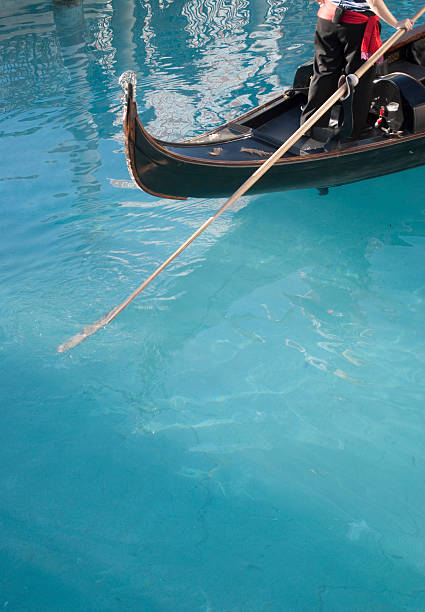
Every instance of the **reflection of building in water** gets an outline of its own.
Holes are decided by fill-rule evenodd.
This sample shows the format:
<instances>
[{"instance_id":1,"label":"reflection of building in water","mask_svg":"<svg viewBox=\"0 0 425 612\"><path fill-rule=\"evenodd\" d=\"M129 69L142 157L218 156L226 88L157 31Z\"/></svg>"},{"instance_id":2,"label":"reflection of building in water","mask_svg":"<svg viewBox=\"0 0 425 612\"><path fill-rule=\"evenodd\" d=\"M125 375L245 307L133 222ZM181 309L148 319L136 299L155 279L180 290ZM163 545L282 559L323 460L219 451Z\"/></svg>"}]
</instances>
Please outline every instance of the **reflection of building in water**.
<instances>
[{"instance_id":1,"label":"reflection of building in water","mask_svg":"<svg viewBox=\"0 0 425 612\"><path fill-rule=\"evenodd\" d=\"M135 0L127 0L118 4L110 2L111 10L111 20L109 25L111 30L112 36L110 43L111 47L116 49L114 56L114 67L115 75L118 76L126 70L137 70L137 67L135 55L137 46L135 39L136 24L135 7Z\"/></svg>"},{"instance_id":2,"label":"reflection of building in water","mask_svg":"<svg viewBox=\"0 0 425 612\"><path fill-rule=\"evenodd\" d=\"M182 13L186 18L188 23L185 29L189 32L191 38L189 44L193 46L201 46L211 39L223 37L227 34L234 34L243 31L250 21L255 27L275 24L280 27L287 8L285 0L258 0L254 2L247 0L233 0L229 2L222 0L190 0L182 7Z\"/></svg>"},{"instance_id":3,"label":"reflection of building in water","mask_svg":"<svg viewBox=\"0 0 425 612\"><path fill-rule=\"evenodd\" d=\"M211 39L223 37L227 34L234 34L242 31L249 21L249 4L248 0L238 0L229 4L221 0L190 0L183 5L182 14L186 17L188 24L185 29L189 32L190 37L189 41L189 45L196 47L201 46Z\"/></svg>"},{"instance_id":4,"label":"reflection of building in water","mask_svg":"<svg viewBox=\"0 0 425 612\"><path fill-rule=\"evenodd\" d=\"M274 23L280 25L283 19L285 13L287 9L286 4L286 0L266 0L269 6L267 10L266 22L270 23Z\"/></svg>"},{"instance_id":5,"label":"reflection of building in water","mask_svg":"<svg viewBox=\"0 0 425 612\"><path fill-rule=\"evenodd\" d=\"M152 39L155 37L155 32L151 25L152 19L152 10L151 6L149 2L145 2L144 5L146 11L146 15L144 20L144 24L142 28L141 38L144 42L146 57L146 63L149 64L155 61L155 54L156 48Z\"/></svg>"},{"instance_id":6,"label":"reflection of building in water","mask_svg":"<svg viewBox=\"0 0 425 612\"><path fill-rule=\"evenodd\" d=\"M58 39L55 21L55 10L66 10L70 28L75 28L77 22L86 44L90 45L91 41L101 49L97 42L105 39L105 22L109 11L112 15L111 3L104 0L93 0L83 13L81 0L75 1L35 3L31 0L0 0L0 95L3 107L12 109L17 106L21 108L29 105L39 96L45 98L62 92L71 78L64 64L60 43ZM103 48L101 53L95 53L93 59L100 64L106 60Z\"/></svg>"},{"instance_id":7,"label":"reflection of building in water","mask_svg":"<svg viewBox=\"0 0 425 612\"><path fill-rule=\"evenodd\" d=\"M40 3L35 6L32 0L17 0L13 2L0 1L0 105L4 111L25 110L40 113L40 126L47 115L40 110L48 105L54 112L49 121L55 121L61 129L67 130L73 141L69 159L73 182L78 192L84 194L100 190L95 175L100 163L98 148L99 136L98 115L92 110L93 96L92 77L102 80L113 73L116 50L112 45L112 32L110 24L113 13L112 2L95 0L86 9L81 0L71 0ZM60 144L64 154L68 148L65 138Z\"/></svg>"},{"instance_id":8,"label":"reflection of building in water","mask_svg":"<svg viewBox=\"0 0 425 612\"><path fill-rule=\"evenodd\" d=\"M60 90L64 77L64 68L61 55L56 41L52 33L54 26L52 13L35 15L25 13L25 2L18 6L18 2L4 2L0 2L0 97L2 110L7 111L19 106L30 104L33 98L40 91L47 92L52 97Z\"/></svg>"},{"instance_id":9,"label":"reflection of building in water","mask_svg":"<svg viewBox=\"0 0 425 612\"><path fill-rule=\"evenodd\" d=\"M159 87L150 87L144 98L145 107L154 109L157 119L149 123L149 129L157 135L168 138L176 138L203 131L261 101L263 95L274 95L282 88L276 73L276 66L281 56L278 42L282 35L282 24L286 11L285 0L187 0L177 13L177 4L168 11L159 11L156 3L151 0L145 0L143 4L145 16L139 39L144 43L144 55L150 81ZM179 66L174 63L172 49L179 46Z\"/></svg>"},{"instance_id":10,"label":"reflection of building in water","mask_svg":"<svg viewBox=\"0 0 425 612\"><path fill-rule=\"evenodd\" d=\"M113 73L114 64L115 60L116 50L112 44L113 38L113 32L111 28L112 12L112 8L109 14L102 16L97 22L97 27L94 33L92 44L96 50L102 52L99 55L99 64L107 71Z\"/></svg>"},{"instance_id":11,"label":"reflection of building in water","mask_svg":"<svg viewBox=\"0 0 425 612\"><path fill-rule=\"evenodd\" d=\"M69 80L66 89L66 101L67 111L64 121L65 126L73 136L74 144L70 156L73 178L77 191L85 195L100 189L95 177L95 173L100 164L98 149L99 131L89 105L90 95L90 84L88 80L88 58L85 38L86 32L83 6L81 0L71 6L57 2L53 5L54 22L56 27L56 34L64 64L68 72Z\"/></svg>"},{"instance_id":12,"label":"reflection of building in water","mask_svg":"<svg viewBox=\"0 0 425 612\"><path fill-rule=\"evenodd\" d=\"M138 73L139 81L147 85L139 97L139 106L153 133L171 139L201 132L277 93L282 89L277 68L281 55L279 49L286 12L285 0L187 0L183 2L172 0L91 0L85 4L82 0L57 0L35 4L33 0L0 1L0 105L6 109L29 107L39 98L44 100L49 97L67 109L64 125L76 134L76 130L93 144L102 125L102 131L112 128L103 114L91 112L90 106L93 93L99 97L99 80L104 83L105 98L122 71L132 69Z\"/></svg>"}]
</instances>

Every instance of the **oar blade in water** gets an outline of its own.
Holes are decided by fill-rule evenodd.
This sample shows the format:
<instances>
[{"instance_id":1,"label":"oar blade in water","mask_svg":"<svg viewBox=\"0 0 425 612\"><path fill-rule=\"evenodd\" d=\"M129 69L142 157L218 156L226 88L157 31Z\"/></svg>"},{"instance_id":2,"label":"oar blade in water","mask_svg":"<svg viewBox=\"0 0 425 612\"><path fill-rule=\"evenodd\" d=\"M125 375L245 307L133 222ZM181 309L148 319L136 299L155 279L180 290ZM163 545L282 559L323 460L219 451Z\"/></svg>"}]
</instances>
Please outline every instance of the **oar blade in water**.
<instances>
[{"instance_id":1,"label":"oar blade in water","mask_svg":"<svg viewBox=\"0 0 425 612\"><path fill-rule=\"evenodd\" d=\"M67 340L58 347L57 352L60 353L65 352L75 347L79 344L83 342L86 338L94 334L100 329L108 324L118 313L120 309L121 305L115 307L111 310L105 315L96 321L88 325L82 330L77 334Z\"/></svg>"}]
</instances>

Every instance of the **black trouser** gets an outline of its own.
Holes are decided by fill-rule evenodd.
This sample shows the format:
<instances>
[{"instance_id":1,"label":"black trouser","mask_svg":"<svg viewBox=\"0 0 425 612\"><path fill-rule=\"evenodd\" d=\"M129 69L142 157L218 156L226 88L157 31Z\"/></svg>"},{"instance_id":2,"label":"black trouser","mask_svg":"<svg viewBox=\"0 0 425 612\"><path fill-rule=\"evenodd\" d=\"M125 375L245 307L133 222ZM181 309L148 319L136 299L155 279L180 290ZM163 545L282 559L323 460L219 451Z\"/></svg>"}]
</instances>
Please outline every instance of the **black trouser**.
<instances>
[{"instance_id":1,"label":"black trouser","mask_svg":"<svg viewBox=\"0 0 425 612\"><path fill-rule=\"evenodd\" d=\"M361 57L361 44L366 24L353 24L343 23L335 24L331 21L318 18L316 29L315 38L314 73L310 83L308 101L302 113L301 123L305 122L337 89L340 75L354 73L364 61ZM353 115L354 119L353 136L357 136L366 126L367 118L371 100L372 82L375 76L375 69L373 65L361 78L355 90L353 102ZM329 125L330 110L317 121L316 125L323 127Z\"/></svg>"}]
</instances>

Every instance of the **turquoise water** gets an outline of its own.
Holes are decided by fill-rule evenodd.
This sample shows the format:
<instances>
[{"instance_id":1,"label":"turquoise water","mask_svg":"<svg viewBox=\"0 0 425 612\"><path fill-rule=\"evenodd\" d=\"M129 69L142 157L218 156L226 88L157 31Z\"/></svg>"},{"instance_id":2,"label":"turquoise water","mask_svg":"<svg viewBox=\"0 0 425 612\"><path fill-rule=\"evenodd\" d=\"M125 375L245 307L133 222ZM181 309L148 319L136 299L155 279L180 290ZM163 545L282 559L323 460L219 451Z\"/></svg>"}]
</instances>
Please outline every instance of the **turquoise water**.
<instances>
[{"instance_id":1,"label":"turquoise water","mask_svg":"<svg viewBox=\"0 0 425 612\"><path fill-rule=\"evenodd\" d=\"M248 195L204 234L114 322L69 353L56 354L56 346L119 303L222 204L223 200L160 201L132 187L124 160L118 75L127 68L137 71L140 114L152 133L170 139L198 134L272 96L290 84L296 66L311 57L315 3L234 0L223 3L204 0L143 2L93 0L72 6L21 0L0 5L0 107L1 273L0 570L0 608L17 611L191 611L216 612L303 611L413 611L425 609L424 369L425 263L425 208L422 169L333 189L326 198L311 190L252 197ZM413 15L419 3L388 4L402 16Z\"/></svg>"}]
</instances>

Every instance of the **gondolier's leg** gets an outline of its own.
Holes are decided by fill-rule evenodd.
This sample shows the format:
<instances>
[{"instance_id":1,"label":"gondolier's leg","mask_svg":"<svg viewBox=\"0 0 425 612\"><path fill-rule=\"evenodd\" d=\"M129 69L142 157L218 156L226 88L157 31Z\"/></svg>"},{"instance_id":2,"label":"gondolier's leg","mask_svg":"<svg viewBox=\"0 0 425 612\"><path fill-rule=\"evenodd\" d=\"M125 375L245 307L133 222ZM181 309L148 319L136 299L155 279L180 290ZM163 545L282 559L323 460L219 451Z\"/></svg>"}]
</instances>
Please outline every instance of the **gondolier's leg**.
<instances>
[{"instance_id":1,"label":"gondolier's leg","mask_svg":"<svg viewBox=\"0 0 425 612\"><path fill-rule=\"evenodd\" d=\"M343 74L354 73L363 62L361 58L361 44L366 24L357 24L343 23L335 24L331 21L318 18L315 37L315 51L314 70L310 85L307 103L303 110L301 118L301 125L337 90L339 77ZM355 92L353 102L353 108L354 122L353 135L358 135L365 127L370 104L371 92L371 84L375 73L372 67L360 80ZM319 119L316 125L324 127L329 125L330 111Z\"/></svg>"},{"instance_id":2,"label":"gondolier's leg","mask_svg":"<svg viewBox=\"0 0 425 612\"><path fill-rule=\"evenodd\" d=\"M355 138L359 137L362 131L367 125L367 120L371 102L372 95L373 81L376 75L376 67L374 65L360 78L355 90L353 98L353 128L352 137ZM354 73L364 62L361 58L360 52L355 50L351 53L347 54L347 63L345 69L346 74Z\"/></svg>"},{"instance_id":3,"label":"gondolier's leg","mask_svg":"<svg viewBox=\"0 0 425 612\"><path fill-rule=\"evenodd\" d=\"M302 112L301 119L301 125L324 103L337 88L339 78L344 69L345 63L343 53L343 47L338 37L337 26L330 21L318 18L316 28L314 46L314 53L313 76L310 83L309 89L308 100ZM330 111L317 120L316 126L325 127L329 125Z\"/></svg>"}]
</instances>

